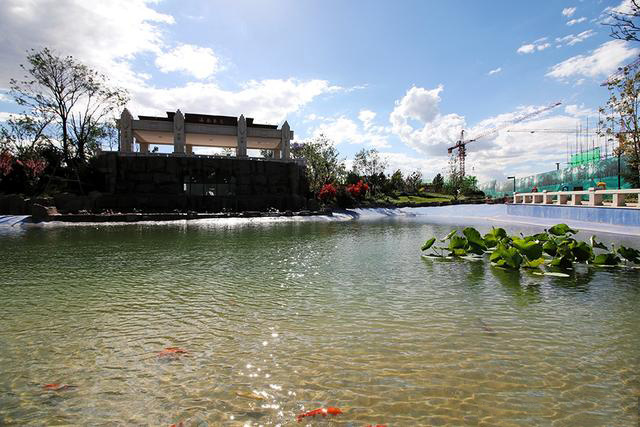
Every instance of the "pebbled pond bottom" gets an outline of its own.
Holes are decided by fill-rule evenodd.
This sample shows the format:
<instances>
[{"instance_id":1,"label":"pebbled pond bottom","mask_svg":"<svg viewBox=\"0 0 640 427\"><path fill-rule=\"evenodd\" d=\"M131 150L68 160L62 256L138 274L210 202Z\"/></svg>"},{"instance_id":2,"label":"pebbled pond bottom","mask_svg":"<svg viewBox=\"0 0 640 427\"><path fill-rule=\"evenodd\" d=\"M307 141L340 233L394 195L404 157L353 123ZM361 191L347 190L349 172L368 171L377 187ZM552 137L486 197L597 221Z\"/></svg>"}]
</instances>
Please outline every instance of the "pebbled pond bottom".
<instances>
[{"instance_id":1,"label":"pebbled pond bottom","mask_svg":"<svg viewBox=\"0 0 640 427\"><path fill-rule=\"evenodd\" d=\"M140 225L30 229L0 234L0 425L167 425L182 421L188 426L301 425L480 426L637 426L640 389L640 283L638 270L617 270L580 267L567 278L503 272L482 261L437 261L420 259L419 247L429 235L444 236L451 227L428 223L428 219L403 218L390 220L226 225L207 221L176 225ZM342 408L344 415L295 421L299 413L327 405ZM157 357L165 347L181 347L190 353L173 357ZM49 382L77 386L60 392L42 389ZM627 243L640 248L640 239L629 239ZM509 231L532 230L512 226Z\"/></svg>"}]
</instances>

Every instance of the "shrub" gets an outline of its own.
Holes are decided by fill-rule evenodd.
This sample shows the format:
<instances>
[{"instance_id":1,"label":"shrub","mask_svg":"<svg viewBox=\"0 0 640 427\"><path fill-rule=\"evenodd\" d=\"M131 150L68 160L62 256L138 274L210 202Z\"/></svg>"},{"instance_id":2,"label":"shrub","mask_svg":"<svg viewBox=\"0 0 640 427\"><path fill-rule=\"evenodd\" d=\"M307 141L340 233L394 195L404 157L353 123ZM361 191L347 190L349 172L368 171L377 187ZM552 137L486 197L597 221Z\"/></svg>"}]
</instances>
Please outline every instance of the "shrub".
<instances>
[{"instance_id":1,"label":"shrub","mask_svg":"<svg viewBox=\"0 0 640 427\"><path fill-rule=\"evenodd\" d=\"M326 202L335 199L336 195L337 195L337 191L333 184L329 183L323 185L319 192L317 196L320 201Z\"/></svg>"},{"instance_id":2,"label":"shrub","mask_svg":"<svg viewBox=\"0 0 640 427\"><path fill-rule=\"evenodd\" d=\"M354 199L360 199L364 197L369 188L368 184L363 182L361 179L357 184L351 184L347 185L346 190Z\"/></svg>"}]
</instances>

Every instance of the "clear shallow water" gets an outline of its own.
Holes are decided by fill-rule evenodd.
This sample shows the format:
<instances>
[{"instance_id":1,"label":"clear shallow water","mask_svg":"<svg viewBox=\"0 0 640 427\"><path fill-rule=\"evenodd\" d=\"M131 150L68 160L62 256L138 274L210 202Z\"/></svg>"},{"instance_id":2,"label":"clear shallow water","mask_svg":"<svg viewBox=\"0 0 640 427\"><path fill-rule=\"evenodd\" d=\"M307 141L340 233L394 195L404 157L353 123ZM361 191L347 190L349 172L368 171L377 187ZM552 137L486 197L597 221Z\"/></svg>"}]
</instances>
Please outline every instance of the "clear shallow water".
<instances>
[{"instance_id":1,"label":"clear shallow water","mask_svg":"<svg viewBox=\"0 0 640 427\"><path fill-rule=\"evenodd\" d=\"M638 271L580 268L568 278L512 274L493 269L487 262L421 260L418 247L429 235L446 235L451 225L433 224L425 217L333 222L194 222L186 224L61 227L5 230L0 236L0 425L166 425L183 420L188 425L294 425L297 413L323 406L338 406L346 412L338 417L308 421L312 425L362 426L379 423L392 426L473 425L635 426L638 422L637 404L640 393L640 283ZM158 358L156 353L169 346L185 347L190 355L174 359ZM69 383L77 388L54 393L41 388L46 383ZM236 393L256 393L265 400L246 398ZM640 248L640 238L623 239ZM528 232L536 229L519 226L510 229Z\"/></svg>"}]
</instances>

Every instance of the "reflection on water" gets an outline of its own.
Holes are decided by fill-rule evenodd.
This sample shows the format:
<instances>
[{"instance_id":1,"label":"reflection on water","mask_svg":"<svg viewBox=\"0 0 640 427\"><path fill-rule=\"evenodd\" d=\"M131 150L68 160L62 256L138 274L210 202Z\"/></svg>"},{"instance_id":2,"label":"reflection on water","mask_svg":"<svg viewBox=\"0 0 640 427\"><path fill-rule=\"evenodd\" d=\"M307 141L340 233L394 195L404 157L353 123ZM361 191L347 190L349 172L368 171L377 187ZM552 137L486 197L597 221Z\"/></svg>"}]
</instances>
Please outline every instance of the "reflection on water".
<instances>
[{"instance_id":1,"label":"reflection on water","mask_svg":"<svg viewBox=\"0 0 640 427\"><path fill-rule=\"evenodd\" d=\"M640 300L637 272L580 267L566 278L503 271L480 261L438 261L421 259L418 248L428 235L444 236L451 227L429 223L423 218L404 218L377 221L238 223L204 221L157 226L142 225L29 229L0 235L0 303L0 425L168 425L182 420L187 425L296 425L296 415L318 407L339 406L344 414L307 423L353 426L372 424L399 426L432 425L635 425L639 380L640 317L637 310ZM42 388L52 382L76 387L57 391ZM160 356L159 352L174 346L186 352Z\"/></svg>"}]
</instances>

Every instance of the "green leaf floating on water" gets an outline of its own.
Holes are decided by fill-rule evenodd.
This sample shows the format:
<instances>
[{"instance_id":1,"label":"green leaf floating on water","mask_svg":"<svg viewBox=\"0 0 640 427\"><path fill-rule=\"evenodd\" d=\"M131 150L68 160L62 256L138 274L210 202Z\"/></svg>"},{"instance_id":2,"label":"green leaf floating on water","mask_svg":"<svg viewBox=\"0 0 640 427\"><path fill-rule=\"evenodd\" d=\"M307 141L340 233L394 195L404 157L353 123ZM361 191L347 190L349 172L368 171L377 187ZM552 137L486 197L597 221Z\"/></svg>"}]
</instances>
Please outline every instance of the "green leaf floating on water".
<instances>
[{"instance_id":1,"label":"green leaf floating on water","mask_svg":"<svg viewBox=\"0 0 640 427\"><path fill-rule=\"evenodd\" d=\"M431 238L425 242L421 248L422 252L423 251L430 249L432 247L436 240L435 238Z\"/></svg>"},{"instance_id":2,"label":"green leaf floating on water","mask_svg":"<svg viewBox=\"0 0 640 427\"><path fill-rule=\"evenodd\" d=\"M543 246L536 242L532 241L528 241L528 242L524 239L514 238L512 241L514 247L517 248L520 253L530 260L537 259L541 257L543 252Z\"/></svg>"},{"instance_id":3,"label":"green leaf floating on water","mask_svg":"<svg viewBox=\"0 0 640 427\"><path fill-rule=\"evenodd\" d=\"M509 236L503 228L493 228L483 236L474 227L467 227L462 230L463 236L458 235L456 228L440 241L449 241L446 247L435 247L436 237L431 238L422 245L422 252L431 249L431 253L422 256L426 258L479 260L489 251L489 260L493 265L505 269L517 270L521 268L537 269L546 265L563 269L572 269L574 263L584 263L604 267L621 267L623 258L627 266L632 263L640 264L640 250L623 246L606 253L595 255L594 249L609 251L607 246L597 241L594 235L588 242L577 240L571 236L578 232L564 224L558 224L553 226L546 232L529 235ZM565 273L545 272L533 274L568 277ZM544 253L552 259L542 257ZM467 257L474 253L474 258Z\"/></svg>"},{"instance_id":4,"label":"green leaf floating on water","mask_svg":"<svg viewBox=\"0 0 640 427\"><path fill-rule=\"evenodd\" d=\"M547 231L552 234L558 236L562 236L568 233L572 234L576 234L578 230L574 230L565 224L557 224L553 226Z\"/></svg>"},{"instance_id":5,"label":"green leaf floating on water","mask_svg":"<svg viewBox=\"0 0 640 427\"><path fill-rule=\"evenodd\" d=\"M607 253L605 254L601 254L596 256L593 261L593 264L603 266L611 266L618 265L620 260L615 254L611 253Z\"/></svg>"},{"instance_id":6,"label":"green leaf floating on water","mask_svg":"<svg viewBox=\"0 0 640 427\"><path fill-rule=\"evenodd\" d=\"M558 267L565 269L572 268L573 264L572 260L570 257L564 256L558 256L553 259L550 263L551 266Z\"/></svg>"},{"instance_id":7,"label":"green leaf floating on water","mask_svg":"<svg viewBox=\"0 0 640 427\"><path fill-rule=\"evenodd\" d=\"M595 248L606 250L608 251L609 249L607 246L600 242L597 242L596 237L597 236L592 235L590 239L590 243L592 247L592 248L596 249Z\"/></svg>"},{"instance_id":8,"label":"green leaf floating on water","mask_svg":"<svg viewBox=\"0 0 640 427\"><path fill-rule=\"evenodd\" d=\"M640 258L640 251L637 250L633 248L628 248L622 245L617 249L617 251L616 252L628 261L635 263L638 263Z\"/></svg>"},{"instance_id":9,"label":"green leaf floating on water","mask_svg":"<svg viewBox=\"0 0 640 427\"><path fill-rule=\"evenodd\" d=\"M439 240L442 242L443 242L450 239L450 238L456 234L457 230L458 229L455 229L451 231L451 232L441 239Z\"/></svg>"},{"instance_id":10,"label":"green leaf floating on water","mask_svg":"<svg viewBox=\"0 0 640 427\"><path fill-rule=\"evenodd\" d=\"M539 233L532 236L534 239L540 242L545 242L550 240L550 236L545 232L541 233Z\"/></svg>"},{"instance_id":11,"label":"green leaf floating on water","mask_svg":"<svg viewBox=\"0 0 640 427\"><path fill-rule=\"evenodd\" d=\"M477 246L480 248L486 248L484 240L480 234L475 228L471 227L467 227L462 230L464 235L467 239L469 243Z\"/></svg>"},{"instance_id":12,"label":"green leaf floating on water","mask_svg":"<svg viewBox=\"0 0 640 427\"><path fill-rule=\"evenodd\" d=\"M543 244L543 251L549 255L551 256L555 256L557 252L557 245L555 241L551 240L548 241Z\"/></svg>"},{"instance_id":13,"label":"green leaf floating on water","mask_svg":"<svg viewBox=\"0 0 640 427\"><path fill-rule=\"evenodd\" d=\"M456 235L455 235L450 238L449 245L449 249L452 251L456 249L462 249L466 248L467 244L467 239L463 237Z\"/></svg>"},{"instance_id":14,"label":"green leaf floating on water","mask_svg":"<svg viewBox=\"0 0 640 427\"><path fill-rule=\"evenodd\" d=\"M570 244L571 251L577 262L585 262L591 260L594 256L592 247L585 242L579 242L575 241Z\"/></svg>"},{"instance_id":15,"label":"green leaf floating on water","mask_svg":"<svg viewBox=\"0 0 640 427\"><path fill-rule=\"evenodd\" d=\"M509 248L505 247L501 242L490 256L490 261L494 262L497 266L514 269L519 269L522 262L522 256L519 254L517 249L513 247Z\"/></svg>"},{"instance_id":16,"label":"green leaf floating on water","mask_svg":"<svg viewBox=\"0 0 640 427\"><path fill-rule=\"evenodd\" d=\"M529 261L526 261L523 265L524 268L538 268L545 263L545 259L542 257Z\"/></svg>"}]
</instances>

